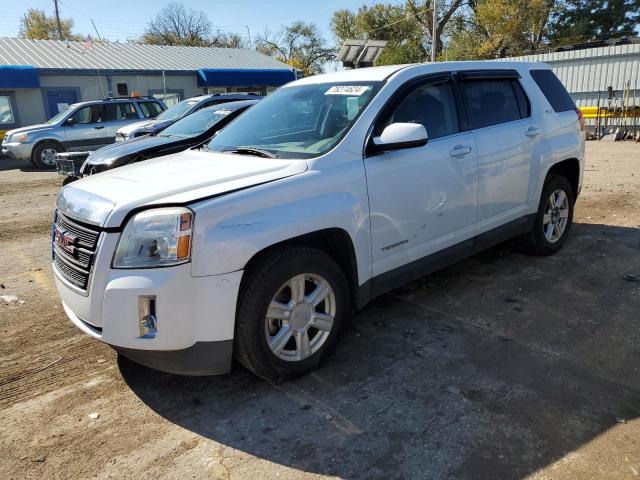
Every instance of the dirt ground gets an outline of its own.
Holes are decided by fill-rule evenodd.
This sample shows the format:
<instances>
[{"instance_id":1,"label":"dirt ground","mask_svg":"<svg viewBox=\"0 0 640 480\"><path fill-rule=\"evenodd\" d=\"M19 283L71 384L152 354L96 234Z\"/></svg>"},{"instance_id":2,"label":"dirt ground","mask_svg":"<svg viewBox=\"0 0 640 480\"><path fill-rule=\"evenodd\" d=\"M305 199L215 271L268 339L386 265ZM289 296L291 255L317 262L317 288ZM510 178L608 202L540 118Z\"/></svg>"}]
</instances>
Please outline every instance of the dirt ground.
<instances>
[{"instance_id":1,"label":"dirt ground","mask_svg":"<svg viewBox=\"0 0 640 480\"><path fill-rule=\"evenodd\" d=\"M67 321L51 281L49 236L54 200L62 179L54 173L29 170L20 162L0 159L0 295L15 295L25 303L8 305L0 301L0 478L88 478L307 479L311 478L524 479L620 479L640 477L640 281L631 281L640 275L640 148L639 144L589 142L585 184L577 206L572 236L559 254L545 258L526 257L512 244L503 245L381 297L355 316L332 359L317 372L296 381L279 385L259 380L236 365L231 375L193 379L159 373L121 359L109 348L83 335Z\"/></svg>"}]
</instances>

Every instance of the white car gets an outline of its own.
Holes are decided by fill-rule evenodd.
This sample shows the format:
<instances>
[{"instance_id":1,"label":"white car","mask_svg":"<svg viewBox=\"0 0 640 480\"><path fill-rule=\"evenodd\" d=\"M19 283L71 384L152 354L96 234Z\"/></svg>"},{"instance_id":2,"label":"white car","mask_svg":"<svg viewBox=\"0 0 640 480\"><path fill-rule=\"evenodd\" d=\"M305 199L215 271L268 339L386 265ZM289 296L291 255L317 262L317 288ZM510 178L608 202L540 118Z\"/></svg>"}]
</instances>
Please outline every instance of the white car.
<instances>
[{"instance_id":1,"label":"white car","mask_svg":"<svg viewBox=\"0 0 640 480\"><path fill-rule=\"evenodd\" d=\"M233 355L252 372L269 379L290 378L313 370L335 345L350 314L376 296L516 235L532 253L544 255L558 251L567 238L583 174L584 137L580 115L566 90L545 64L494 62L463 62L376 67L309 77L287 84L239 117L212 139L208 146L131 165L80 180L62 189L58 195L52 249L55 281L67 315L78 328L139 363L167 372L202 375L228 372Z\"/></svg>"}]
</instances>

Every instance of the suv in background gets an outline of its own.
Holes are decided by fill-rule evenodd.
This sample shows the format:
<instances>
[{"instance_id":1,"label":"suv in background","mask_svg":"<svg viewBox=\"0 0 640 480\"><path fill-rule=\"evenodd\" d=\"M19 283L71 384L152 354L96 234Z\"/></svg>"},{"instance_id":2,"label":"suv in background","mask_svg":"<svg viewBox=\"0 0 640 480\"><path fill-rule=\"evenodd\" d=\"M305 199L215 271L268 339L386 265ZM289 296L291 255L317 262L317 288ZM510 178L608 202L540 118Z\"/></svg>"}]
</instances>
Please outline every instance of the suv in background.
<instances>
[{"instance_id":1,"label":"suv in background","mask_svg":"<svg viewBox=\"0 0 640 480\"><path fill-rule=\"evenodd\" d=\"M584 168L584 126L571 97L548 66L535 62L438 62L434 63L365 68L308 77L289 83L256 104L213 137L205 150L189 150L84 178L63 188L58 195L52 248L54 278L66 314L79 329L139 363L177 374L215 374L230 371L232 353L248 369L268 379L286 379L309 372L330 355L350 314L375 297L517 235L530 254L547 255L557 252L570 235L575 200L580 192Z\"/></svg>"},{"instance_id":2,"label":"suv in background","mask_svg":"<svg viewBox=\"0 0 640 480\"><path fill-rule=\"evenodd\" d=\"M95 150L114 141L115 133L121 126L147 118L154 118L166 109L164 103L158 99L138 97L134 98L122 98L118 97L73 104L44 123L7 131L2 142L2 153L13 158L27 160L40 169L55 166L55 157L59 152L74 151Z\"/></svg>"},{"instance_id":3,"label":"suv in background","mask_svg":"<svg viewBox=\"0 0 640 480\"><path fill-rule=\"evenodd\" d=\"M141 136L157 132L178 120L194 112L207 107L223 103L248 100L261 100L263 96L251 93L224 93L222 94L208 94L194 97L184 100L169 108L152 120L135 123L119 129L116 133L115 141L126 141Z\"/></svg>"}]
</instances>

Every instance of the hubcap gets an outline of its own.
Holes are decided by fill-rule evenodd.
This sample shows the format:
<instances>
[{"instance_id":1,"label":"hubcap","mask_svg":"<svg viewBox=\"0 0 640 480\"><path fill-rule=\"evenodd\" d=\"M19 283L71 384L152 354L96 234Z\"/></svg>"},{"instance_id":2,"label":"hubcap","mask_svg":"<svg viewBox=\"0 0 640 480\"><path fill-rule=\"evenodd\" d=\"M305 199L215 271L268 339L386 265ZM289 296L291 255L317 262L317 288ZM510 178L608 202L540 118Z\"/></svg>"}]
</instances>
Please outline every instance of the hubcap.
<instances>
[{"instance_id":1,"label":"hubcap","mask_svg":"<svg viewBox=\"0 0 640 480\"><path fill-rule=\"evenodd\" d=\"M265 336L270 349L280 359L288 361L299 361L309 357L319 350L326 341L329 336L333 326L336 308L335 295L328 281L318 275L307 273L294 276L281 286L271 300L265 319Z\"/></svg>"},{"instance_id":2,"label":"hubcap","mask_svg":"<svg viewBox=\"0 0 640 480\"><path fill-rule=\"evenodd\" d=\"M563 190L558 189L551 194L547 201L543 218L543 226L545 238L551 243L557 242L563 235L568 223L569 211L569 206L567 194Z\"/></svg>"},{"instance_id":3,"label":"hubcap","mask_svg":"<svg viewBox=\"0 0 640 480\"><path fill-rule=\"evenodd\" d=\"M58 151L53 148L46 148L42 150L40 157L43 164L47 165L51 165L55 164L55 157Z\"/></svg>"}]
</instances>

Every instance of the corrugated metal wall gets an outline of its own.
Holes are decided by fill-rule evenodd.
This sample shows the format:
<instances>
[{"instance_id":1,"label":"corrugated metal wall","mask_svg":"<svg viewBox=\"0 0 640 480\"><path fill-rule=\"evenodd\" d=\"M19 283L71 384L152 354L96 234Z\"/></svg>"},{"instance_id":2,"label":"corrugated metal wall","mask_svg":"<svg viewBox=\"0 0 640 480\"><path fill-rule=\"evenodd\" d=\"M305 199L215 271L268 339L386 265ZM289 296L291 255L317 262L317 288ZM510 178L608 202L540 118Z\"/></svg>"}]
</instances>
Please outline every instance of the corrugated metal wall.
<instances>
[{"instance_id":1,"label":"corrugated metal wall","mask_svg":"<svg viewBox=\"0 0 640 480\"><path fill-rule=\"evenodd\" d=\"M636 87L636 105L640 105L640 44L628 44L562 52L556 52L507 58L503 60L516 61L541 62L548 63L571 94L579 107L586 106L593 106L597 104L598 92L601 92L601 106L607 97L607 87L612 86L615 92L616 104L620 105L623 95L623 91L626 83L630 81L631 94ZM633 104L632 97L629 103Z\"/></svg>"}]
</instances>

